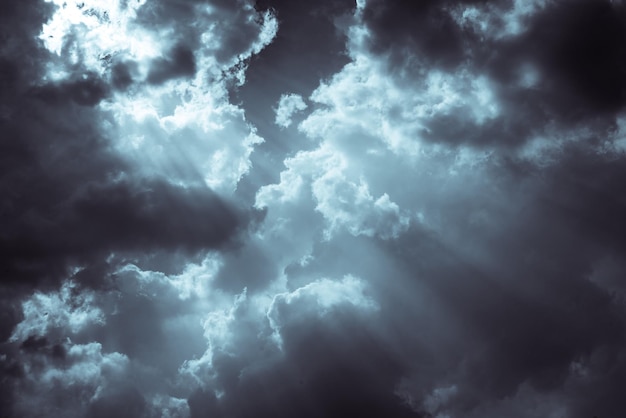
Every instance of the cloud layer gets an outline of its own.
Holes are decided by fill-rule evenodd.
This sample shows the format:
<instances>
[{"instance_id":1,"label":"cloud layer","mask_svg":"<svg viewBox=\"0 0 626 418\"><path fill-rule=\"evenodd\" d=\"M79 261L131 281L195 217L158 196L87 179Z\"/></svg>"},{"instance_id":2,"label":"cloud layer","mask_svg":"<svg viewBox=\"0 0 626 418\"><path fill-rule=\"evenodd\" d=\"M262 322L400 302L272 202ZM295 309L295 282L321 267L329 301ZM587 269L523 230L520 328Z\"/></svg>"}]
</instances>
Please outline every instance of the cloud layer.
<instances>
[{"instance_id":1,"label":"cloud layer","mask_svg":"<svg viewBox=\"0 0 626 418\"><path fill-rule=\"evenodd\" d=\"M0 406L0 415L12 417L346 417L612 417L626 409L620 390L626 383L625 341L626 201L622 185L626 177L623 65L626 12L621 2L537 0L519 1L326 1L295 8L291 1L92 2L5 2L0 8L2 43L0 51L0 97L1 285Z\"/></svg>"}]
</instances>

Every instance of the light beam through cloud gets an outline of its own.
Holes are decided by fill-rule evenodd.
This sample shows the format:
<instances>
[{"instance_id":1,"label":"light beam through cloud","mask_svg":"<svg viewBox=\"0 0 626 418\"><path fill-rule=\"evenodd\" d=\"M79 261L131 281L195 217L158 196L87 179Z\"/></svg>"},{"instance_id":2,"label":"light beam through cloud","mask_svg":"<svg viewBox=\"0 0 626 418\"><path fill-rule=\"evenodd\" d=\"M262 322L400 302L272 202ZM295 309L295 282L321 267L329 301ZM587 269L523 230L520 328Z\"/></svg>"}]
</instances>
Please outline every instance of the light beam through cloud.
<instances>
[{"instance_id":1,"label":"light beam through cloud","mask_svg":"<svg viewBox=\"0 0 626 418\"><path fill-rule=\"evenodd\" d=\"M328 0L306 3L283 0L39 0L28 2L9 0L0 5L0 409L2 417L236 418L259 417L378 417L382 418L613 417L626 410L622 389L626 385L625 210L626 6L616 1Z\"/></svg>"}]
</instances>

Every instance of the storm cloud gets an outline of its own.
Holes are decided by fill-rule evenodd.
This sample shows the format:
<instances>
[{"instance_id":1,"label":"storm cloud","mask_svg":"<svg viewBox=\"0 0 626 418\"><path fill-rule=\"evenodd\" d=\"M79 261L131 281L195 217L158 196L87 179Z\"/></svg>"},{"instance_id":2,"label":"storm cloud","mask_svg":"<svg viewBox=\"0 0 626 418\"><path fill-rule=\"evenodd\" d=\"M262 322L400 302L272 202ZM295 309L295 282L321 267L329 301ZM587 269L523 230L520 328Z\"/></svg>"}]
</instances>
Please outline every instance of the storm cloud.
<instances>
[{"instance_id":1,"label":"storm cloud","mask_svg":"<svg viewBox=\"0 0 626 418\"><path fill-rule=\"evenodd\" d=\"M0 184L1 200L0 285L0 415L11 417L347 417L617 417L626 407L620 391L626 382L626 220L626 136L624 71L626 11L621 2L604 0L418 1L176 1L170 0L55 2L5 2L0 8Z\"/></svg>"}]
</instances>

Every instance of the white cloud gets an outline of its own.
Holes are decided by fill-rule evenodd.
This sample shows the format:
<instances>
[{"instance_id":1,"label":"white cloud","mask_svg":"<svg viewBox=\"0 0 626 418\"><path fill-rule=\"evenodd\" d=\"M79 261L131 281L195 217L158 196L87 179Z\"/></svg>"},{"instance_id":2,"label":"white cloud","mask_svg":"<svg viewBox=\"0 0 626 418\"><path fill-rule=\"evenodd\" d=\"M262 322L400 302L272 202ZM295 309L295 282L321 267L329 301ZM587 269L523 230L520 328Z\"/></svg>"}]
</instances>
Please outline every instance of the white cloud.
<instances>
[{"instance_id":1,"label":"white cloud","mask_svg":"<svg viewBox=\"0 0 626 418\"><path fill-rule=\"evenodd\" d=\"M301 96L296 94L284 94L279 98L278 106L275 111L276 115L275 123L280 126L286 128L292 124L292 116L295 114L304 110L308 107Z\"/></svg>"},{"instance_id":2,"label":"white cloud","mask_svg":"<svg viewBox=\"0 0 626 418\"><path fill-rule=\"evenodd\" d=\"M286 324L309 317L318 317L326 315L331 312L333 308L346 305L351 306L358 310L369 312L378 311L378 303L367 294L367 284L360 279L351 275L346 275L340 280L334 280L326 278L319 279L294 290L281 293L275 295L267 311L267 316L270 326L273 331L273 337L279 347L282 347L282 338L280 334L281 328ZM290 309L285 314L285 309Z\"/></svg>"},{"instance_id":3,"label":"white cloud","mask_svg":"<svg viewBox=\"0 0 626 418\"><path fill-rule=\"evenodd\" d=\"M376 199L371 195L367 184L362 178L358 184L350 181L339 173L328 172L313 182L313 193L318 203L315 209L321 213L329 224L324 235L329 240L336 231L344 227L353 235L379 236L384 239L395 238L409 227L409 218L401 214L398 205L391 201L389 196L385 193Z\"/></svg>"},{"instance_id":4,"label":"white cloud","mask_svg":"<svg viewBox=\"0 0 626 418\"><path fill-rule=\"evenodd\" d=\"M133 25L137 11L147 0L142 0L126 2L113 1L91 0L45 0L54 4L57 9L50 20L42 28L40 38L46 48L59 56L69 49L74 52L69 55L75 57L76 62L70 62L75 65L79 59L88 69L100 72L104 71L105 57L114 55L128 54L142 61L159 55L159 40L154 35L137 25ZM62 62L51 63L51 70L64 72L68 71ZM68 35L76 39L72 41L68 40Z\"/></svg>"},{"instance_id":5,"label":"white cloud","mask_svg":"<svg viewBox=\"0 0 626 418\"><path fill-rule=\"evenodd\" d=\"M193 3L193 23L173 20L167 25L144 25L136 18L145 2L104 2L97 0L61 2L54 0L58 7L50 21L43 28L41 37L49 51L63 56L49 65L49 77L59 79L71 76L75 65L80 62L85 69L107 77L115 65L129 63L134 83L124 92L113 92L99 107L112 115L105 124L110 138L114 139L115 146L142 173L149 176L165 176L174 183L185 184L202 181L214 189L228 193L234 192L239 180L250 168L250 156L255 146L263 141L245 119L242 109L229 103L227 85L234 82L242 85L245 78L246 60L271 42L277 32L277 21L270 13L260 15L247 3L242 10L212 7ZM158 85L149 82L150 69L168 56L177 36L184 34L183 41L198 47L191 51L195 72L190 79L173 76ZM153 7L151 2L144 7Z\"/></svg>"},{"instance_id":6,"label":"white cloud","mask_svg":"<svg viewBox=\"0 0 626 418\"><path fill-rule=\"evenodd\" d=\"M227 350L236 348L232 346L234 329L233 325L236 321L238 311L247 301L247 291L244 290L241 294L237 295L231 305L223 308L217 308L206 314L203 323L204 335L207 341L207 349L200 358L192 359L186 361L180 366L179 373L183 380L191 379L191 385L196 384L203 386L209 382L215 375L213 368L213 357L216 350Z\"/></svg>"},{"instance_id":7,"label":"white cloud","mask_svg":"<svg viewBox=\"0 0 626 418\"><path fill-rule=\"evenodd\" d=\"M95 305L95 292L79 290L73 281L69 280L64 282L60 290L48 293L36 292L28 299L21 304L24 318L15 328L9 341L23 341L32 336L53 336L58 338L70 334L75 334L87 327L104 323L104 315L100 308Z\"/></svg>"},{"instance_id":8,"label":"white cloud","mask_svg":"<svg viewBox=\"0 0 626 418\"><path fill-rule=\"evenodd\" d=\"M64 388L68 388L75 385L82 386L92 386L96 388L94 395L96 398L99 391L108 379L118 379L124 374L129 362L128 358L124 355L119 353L102 353L102 347L100 343L93 342L86 344L69 344L67 351L67 357L68 361L71 365L68 367L53 367L46 370L42 373L31 376L34 381L40 382L49 387L51 387L61 382Z\"/></svg>"},{"instance_id":9,"label":"white cloud","mask_svg":"<svg viewBox=\"0 0 626 418\"><path fill-rule=\"evenodd\" d=\"M377 309L377 305L370 297L366 295L366 284L360 279L351 275L347 275L338 281L325 278L317 280L295 290L290 292L282 293L275 295L273 302L268 311L268 316L272 317L276 312L274 308L275 304L284 304L289 305L301 303L311 303L318 314L323 315L335 306L346 303L366 310L373 309Z\"/></svg>"},{"instance_id":10,"label":"white cloud","mask_svg":"<svg viewBox=\"0 0 626 418\"><path fill-rule=\"evenodd\" d=\"M326 84L322 84L311 96L311 101L322 106L301 123L301 130L310 137L330 141L343 148L354 146L353 142L370 137L380 141L386 148L399 155L417 156L424 146L423 135L429 133L428 124L434 117L453 115L460 120L470 124L480 125L500 115L500 109L488 79L463 69L450 73L439 71L429 71L422 79L403 81L387 74L384 61L370 56L366 52L354 49L354 62L347 65ZM375 152L378 145L361 140Z\"/></svg>"},{"instance_id":11,"label":"white cloud","mask_svg":"<svg viewBox=\"0 0 626 418\"><path fill-rule=\"evenodd\" d=\"M115 274L120 282L119 289L123 292L144 294L152 298L163 298L175 304L184 303L190 304L197 303L202 300L208 303L214 301L215 294L212 290L213 281L217 272L223 263L219 255L210 253L198 263L188 263L180 274L168 275L158 271L144 270L132 263L123 266L116 270Z\"/></svg>"},{"instance_id":12,"label":"white cloud","mask_svg":"<svg viewBox=\"0 0 626 418\"><path fill-rule=\"evenodd\" d=\"M353 235L379 236L383 238L392 238L408 228L409 219L391 199L387 193L383 193L377 198L373 197L363 176L356 180L349 178L356 174L348 158L330 146L324 146L312 151L302 152L284 162L288 169L282 173L280 184L264 186L260 189L257 195L256 205L274 210L279 203L286 204L298 201L302 190L310 191L315 203L315 210L321 214L326 222L325 238L329 239L334 234L344 228ZM297 224L308 222L304 219L298 219ZM307 216L297 212L293 212L299 217ZM307 205L307 200L301 200L300 204Z\"/></svg>"}]
</instances>

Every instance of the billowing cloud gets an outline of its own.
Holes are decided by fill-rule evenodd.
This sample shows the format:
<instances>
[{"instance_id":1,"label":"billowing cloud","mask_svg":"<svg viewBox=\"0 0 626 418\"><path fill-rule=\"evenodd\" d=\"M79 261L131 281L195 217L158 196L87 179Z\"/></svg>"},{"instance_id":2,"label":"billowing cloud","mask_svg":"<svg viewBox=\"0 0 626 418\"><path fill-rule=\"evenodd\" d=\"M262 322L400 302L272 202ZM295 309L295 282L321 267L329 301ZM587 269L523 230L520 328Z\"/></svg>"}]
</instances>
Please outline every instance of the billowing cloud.
<instances>
[{"instance_id":1,"label":"billowing cloud","mask_svg":"<svg viewBox=\"0 0 626 418\"><path fill-rule=\"evenodd\" d=\"M372 0L315 2L304 5L281 1L93 2L10 2L0 7L6 43L2 48L0 114L4 136L0 146L3 229L0 237L2 340L0 347L0 416L257 417L569 417L614 416L626 408L620 390L626 382L624 252L626 155L623 104L624 6L613 1L507 1L457 0L408 2Z\"/></svg>"},{"instance_id":2,"label":"billowing cloud","mask_svg":"<svg viewBox=\"0 0 626 418\"><path fill-rule=\"evenodd\" d=\"M308 107L301 96L296 94L289 94L287 95L282 95L278 103L278 106L276 110L276 116L275 123L280 126L285 128L290 126L292 123L292 116L296 113L304 110Z\"/></svg>"},{"instance_id":3,"label":"billowing cloud","mask_svg":"<svg viewBox=\"0 0 626 418\"><path fill-rule=\"evenodd\" d=\"M92 267L96 258L103 259L115 254L135 254L160 251L191 253L216 248L232 239L248 216L226 200L250 164L248 159L254 145L263 141L246 122L241 111L228 103L224 92L232 74L212 81L207 76L227 73L250 55L259 51L272 37L272 17L258 15L250 5L245 8L248 17L240 16L237 10L201 7L207 22L242 19L251 25L245 41L230 40L200 48L201 38L211 36L200 28L190 33L186 22L163 21L159 27L144 23L143 14L170 13L169 6L135 3L70 2L46 8L48 15L31 17L32 26L27 34L16 31L11 37L21 36L25 49L31 49L31 62L16 52L13 42L4 48L9 88L3 90L4 130L2 191L9 198L3 206L5 225L2 241L2 272L11 282L59 280L69 266ZM158 38L178 25L187 29L186 44ZM12 6L10 10L18 16L35 7ZM215 58L219 49L222 55L233 54L226 62ZM246 44L235 48L230 42ZM192 7L188 19L194 18Z\"/></svg>"}]
</instances>

